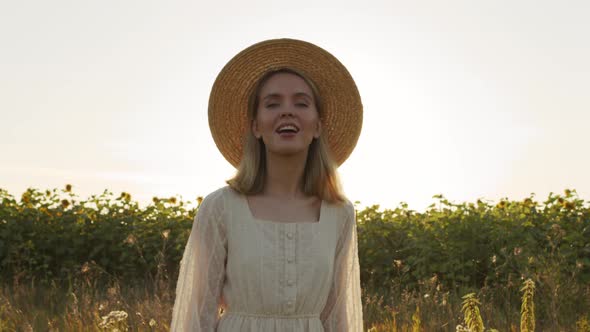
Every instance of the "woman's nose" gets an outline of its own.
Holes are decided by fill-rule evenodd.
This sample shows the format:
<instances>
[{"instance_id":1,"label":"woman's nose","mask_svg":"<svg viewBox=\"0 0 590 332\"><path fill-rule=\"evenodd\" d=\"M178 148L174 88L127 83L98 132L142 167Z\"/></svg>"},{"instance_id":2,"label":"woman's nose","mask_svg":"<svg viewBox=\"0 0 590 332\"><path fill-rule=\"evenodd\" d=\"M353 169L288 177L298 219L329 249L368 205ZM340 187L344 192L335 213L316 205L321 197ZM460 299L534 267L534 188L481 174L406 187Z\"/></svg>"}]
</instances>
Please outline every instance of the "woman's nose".
<instances>
[{"instance_id":1,"label":"woman's nose","mask_svg":"<svg viewBox=\"0 0 590 332\"><path fill-rule=\"evenodd\" d=\"M288 116L292 116L293 114L293 112L289 109L282 111L280 115L282 117L284 117L288 115Z\"/></svg>"}]
</instances>

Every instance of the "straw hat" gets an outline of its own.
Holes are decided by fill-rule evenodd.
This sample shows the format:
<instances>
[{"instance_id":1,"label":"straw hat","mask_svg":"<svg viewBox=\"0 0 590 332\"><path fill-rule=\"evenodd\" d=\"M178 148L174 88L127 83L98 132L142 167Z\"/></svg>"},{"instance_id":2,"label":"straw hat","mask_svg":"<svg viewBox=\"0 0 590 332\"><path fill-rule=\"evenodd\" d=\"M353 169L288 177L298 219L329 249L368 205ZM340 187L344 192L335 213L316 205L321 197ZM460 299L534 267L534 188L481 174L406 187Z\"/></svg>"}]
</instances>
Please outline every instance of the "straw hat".
<instances>
[{"instance_id":1,"label":"straw hat","mask_svg":"<svg viewBox=\"0 0 590 332\"><path fill-rule=\"evenodd\" d=\"M362 116L363 110L359 92L353 79L345 67L332 54L317 46L305 41L285 38L262 41L252 45L235 55L223 68L216 78L210 93L208 115L210 129L215 143L226 160L237 168L241 160L246 134L250 129L247 117L248 98L258 79L268 71L286 67L295 68L307 76L316 84L319 91L322 127L322 133L325 137L333 159L339 166L347 159L355 147L362 128Z\"/></svg>"}]
</instances>

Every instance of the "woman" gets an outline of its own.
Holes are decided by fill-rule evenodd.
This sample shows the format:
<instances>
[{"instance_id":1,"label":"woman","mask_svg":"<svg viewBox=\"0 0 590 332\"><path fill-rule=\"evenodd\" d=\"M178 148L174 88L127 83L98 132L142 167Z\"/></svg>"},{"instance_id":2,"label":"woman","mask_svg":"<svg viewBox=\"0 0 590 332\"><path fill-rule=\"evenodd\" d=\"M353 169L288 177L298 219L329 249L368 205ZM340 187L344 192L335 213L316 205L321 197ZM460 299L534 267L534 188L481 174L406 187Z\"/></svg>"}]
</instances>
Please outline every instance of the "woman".
<instances>
[{"instance_id":1,"label":"woman","mask_svg":"<svg viewBox=\"0 0 590 332\"><path fill-rule=\"evenodd\" d=\"M356 216L354 207L341 191L336 167L346 160L356 145L362 125L362 106L356 85L345 67L328 52L311 43L292 39L273 39L254 44L233 57L221 71L212 88L209 103L209 123L214 140L223 155L237 170L235 177L203 199L196 215L181 263L170 331L362 331L363 325L356 229Z\"/></svg>"}]
</instances>

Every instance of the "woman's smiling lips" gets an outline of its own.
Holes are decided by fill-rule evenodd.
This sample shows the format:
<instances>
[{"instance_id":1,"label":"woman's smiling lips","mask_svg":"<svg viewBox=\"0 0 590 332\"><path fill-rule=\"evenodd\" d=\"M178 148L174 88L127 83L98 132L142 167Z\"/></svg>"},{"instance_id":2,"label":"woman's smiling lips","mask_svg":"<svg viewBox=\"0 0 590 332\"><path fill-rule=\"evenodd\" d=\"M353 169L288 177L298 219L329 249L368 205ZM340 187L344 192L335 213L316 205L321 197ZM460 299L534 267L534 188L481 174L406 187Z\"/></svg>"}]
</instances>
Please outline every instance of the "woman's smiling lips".
<instances>
[{"instance_id":1,"label":"woman's smiling lips","mask_svg":"<svg viewBox=\"0 0 590 332\"><path fill-rule=\"evenodd\" d=\"M295 136L299 131L299 127L295 125L295 124L291 122L280 124L275 132L278 133L281 138L290 138Z\"/></svg>"},{"instance_id":2,"label":"woman's smiling lips","mask_svg":"<svg viewBox=\"0 0 590 332\"><path fill-rule=\"evenodd\" d=\"M293 137L298 134L294 132L284 132L282 133L276 133L282 138L289 138Z\"/></svg>"}]
</instances>

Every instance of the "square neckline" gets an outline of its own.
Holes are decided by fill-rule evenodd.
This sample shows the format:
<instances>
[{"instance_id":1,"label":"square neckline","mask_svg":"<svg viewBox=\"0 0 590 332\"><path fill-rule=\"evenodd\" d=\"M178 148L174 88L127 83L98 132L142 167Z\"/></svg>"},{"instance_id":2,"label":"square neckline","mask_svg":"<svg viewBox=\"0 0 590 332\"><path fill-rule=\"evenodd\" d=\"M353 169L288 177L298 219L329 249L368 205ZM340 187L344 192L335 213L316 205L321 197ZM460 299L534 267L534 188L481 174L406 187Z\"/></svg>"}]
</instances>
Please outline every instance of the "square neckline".
<instances>
[{"instance_id":1,"label":"square neckline","mask_svg":"<svg viewBox=\"0 0 590 332\"><path fill-rule=\"evenodd\" d=\"M258 218L254 216L250 207L249 203L245 194L239 194L240 199L243 203L243 206L245 209L249 218L255 221L264 223L277 224L295 225L304 224L318 225L322 222L324 215L324 199L321 200L320 209L320 213L319 220L311 222L307 221L297 222L284 222L264 219Z\"/></svg>"}]
</instances>

